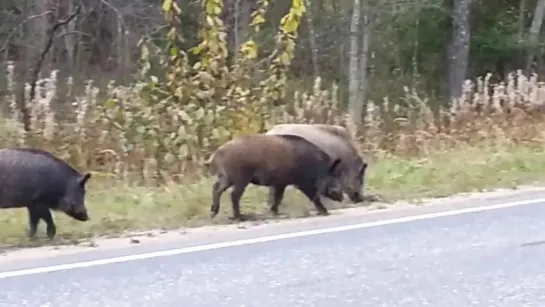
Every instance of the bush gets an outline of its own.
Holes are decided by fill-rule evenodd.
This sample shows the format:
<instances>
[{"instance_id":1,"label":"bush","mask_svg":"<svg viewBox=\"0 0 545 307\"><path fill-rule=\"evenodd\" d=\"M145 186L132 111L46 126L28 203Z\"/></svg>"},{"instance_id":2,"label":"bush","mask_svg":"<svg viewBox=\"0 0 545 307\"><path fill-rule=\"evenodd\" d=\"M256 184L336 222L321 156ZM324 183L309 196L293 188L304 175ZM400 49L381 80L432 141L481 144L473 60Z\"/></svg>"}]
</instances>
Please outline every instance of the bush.
<instances>
[{"instance_id":1,"label":"bush","mask_svg":"<svg viewBox=\"0 0 545 307\"><path fill-rule=\"evenodd\" d=\"M345 125L347 116L337 98L335 85L329 90L323 89L318 77L312 92L296 92L282 106L266 105L267 119L256 116L248 106L237 107L227 116L221 114L222 106L217 104L207 108L195 104L152 105L140 95L145 84L139 83L129 87L109 85L103 96L111 98L101 102L99 98L100 91L89 81L84 96L77 97L72 105L76 116L74 120L55 121L56 116L50 106L55 93L55 75L49 78L42 81L47 95L31 104L32 132L25 134L18 120L18 112L12 95L7 96L13 116L4 116L1 123L0 140L4 146L25 145L48 149L82 169L90 169L109 177L124 180L126 184L139 183L149 184L159 176L166 176L170 179L180 179L183 175L201 175L200 166L216 147L236 134L262 132L277 123L321 123ZM510 75L507 84L488 84L488 78L479 78L476 83L466 82L463 97L450 109L444 108L434 112L429 108L430 102L427 97L420 97L408 88L404 88L406 107L389 105L387 96L380 104L369 102L363 126L356 133L356 139L363 155L373 160L376 156L424 157L434 152L454 149L467 146L500 146L511 144L540 148L543 144L543 113L544 85L537 82L537 77L527 78L519 72Z\"/></svg>"}]
</instances>

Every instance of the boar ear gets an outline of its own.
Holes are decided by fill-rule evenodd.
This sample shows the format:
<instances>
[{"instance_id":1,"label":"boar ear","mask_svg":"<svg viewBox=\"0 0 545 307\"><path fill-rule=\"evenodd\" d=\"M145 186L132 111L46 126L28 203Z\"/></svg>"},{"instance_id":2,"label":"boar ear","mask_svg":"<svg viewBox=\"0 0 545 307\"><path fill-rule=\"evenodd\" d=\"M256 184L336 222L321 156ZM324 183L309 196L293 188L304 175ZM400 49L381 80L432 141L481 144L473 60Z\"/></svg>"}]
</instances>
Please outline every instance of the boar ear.
<instances>
[{"instance_id":1,"label":"boar ear","mask_svg":"<svg viewBox=\"0 0 545 307\"><path fill-rule=\"evenodd\" d=\"M328 173L331 174L335 174L338 167L341 161L341 160L342 159L339 158L335 159L329 168Z\"/></svg>"},{"instance_id":2,"label":"boar ear","mask_svg":"<svg viewBox=\"0 0 545 307\"><path fill-rule=\"evenodd\" d=\"M86 182L87 182L89 178L90 180L91 174L92 173L86 173L86 174L82 176L78 179L78 183L80 187L85 187Z\"/></svg>"}]
</instances>

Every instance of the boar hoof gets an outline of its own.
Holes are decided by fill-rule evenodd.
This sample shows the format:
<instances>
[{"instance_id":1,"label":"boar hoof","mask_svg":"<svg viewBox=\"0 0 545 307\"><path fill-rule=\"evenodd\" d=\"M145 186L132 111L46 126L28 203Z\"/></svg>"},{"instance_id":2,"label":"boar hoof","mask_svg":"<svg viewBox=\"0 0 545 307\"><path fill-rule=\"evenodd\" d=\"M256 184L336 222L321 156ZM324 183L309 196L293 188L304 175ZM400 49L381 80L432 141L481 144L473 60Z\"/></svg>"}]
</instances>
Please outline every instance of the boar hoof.
<instances>
[{"instance_id":1,"label":"boar hoof","mask_svg":"<svg viewBox=\"0 0 545 307\"><path fill-rule=\"evenodd\" d=\"M229 217L230 220L242 222L246 221L246 217L245 219L244 217L240 215L241 216L235 216Z\"/></svg>"},{"instance_id":2,"label":"boar hoof","mask_svg":"<svg viewBox=\"0 0 545 307\"><path fill-rule=\"evenodd\" d=\"M50 241L53 240L56 234L56 229L54 228L48 228L47 231L47 235Z\"/></svg>"},{"instance_id":3,"label":"boar hoof","mask_svg":"<svg viewBox=\"0 0 545 307\"><path fill-rule=\"evenodd\" d=\"M30 241L34 241L36 238L37 231L32 229L28 231L28 237Z\"/></svg>"},{"instance_id":4,"label":"boar hoof","mask_svg":"<svg viewBox=\"0 0 545 307\"><path fill-rule=\"evenodd\" d=\"M218 214L216 212L212 211L210 214L210 218L212 218L212 219Z\"/></svg>"},{"instance_id":5,"label":"boar hoof","mask_svg":"<svg viewBox=\"0 0 545 307\"><path fill-rule=\"evenodd\" d=\"M322 216L327 216L331 214L326 210L321 210L319 211L318 211L317 215Z\"/></svg>"}]
</instances>

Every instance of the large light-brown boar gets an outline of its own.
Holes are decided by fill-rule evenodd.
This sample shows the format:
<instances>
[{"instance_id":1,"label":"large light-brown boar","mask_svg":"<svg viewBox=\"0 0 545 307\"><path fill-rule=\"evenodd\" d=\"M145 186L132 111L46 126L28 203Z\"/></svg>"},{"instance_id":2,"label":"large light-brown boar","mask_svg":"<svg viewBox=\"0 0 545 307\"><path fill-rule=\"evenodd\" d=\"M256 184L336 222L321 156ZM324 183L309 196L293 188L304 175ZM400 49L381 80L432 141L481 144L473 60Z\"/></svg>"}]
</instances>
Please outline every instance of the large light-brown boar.
<instances>
[{"instance_id":1,"label":"large light-brown boar","mask_svg":"<svg viewBox=\"0 0 545 307\"><path fill-rule=\"evenodd\" d=\"M270 129L264 134L271 135L292 135L299 136L316 145L334 159L339 158L341 162L338 169L341 175L343 190L353 202L360 202L364 200L363 193L365 176L367 165L359 154L349 133L346 128L337 125L315 124L277 124ZM270 194L274 194L274 188L270 187Z\"/></svg>"},{"instance_id":2,"label":"large light-brown boar","mask_svg":"<svg viewBox=\"0 0 545 307\"><path fill-rule=\"evenodd\" d=\"M213 203L211 207L211 218L215 217L219 211L220 205L220 198L223 192L232 186L231 198L233 209L233 219L242 220L240 213L239 202L247 186L251 183L255 185L274 187L275 192L270 196L269 201L270 208L273 214L278 214L278 207L283 198L284 192L287 186L293 185L310 199L316 207L319 215L328 215L329 213L322 203L319 196L323 195L335 201L342 201L343 197L339 173L337 169L341 159L331 159L329 155L315 145L301 137L288 135L279 136L273 135L257 134L237 137L225 143L217 149L206 163L211 171L217 175L217 179L213 186Z\"/></svg>"}]
</instances>

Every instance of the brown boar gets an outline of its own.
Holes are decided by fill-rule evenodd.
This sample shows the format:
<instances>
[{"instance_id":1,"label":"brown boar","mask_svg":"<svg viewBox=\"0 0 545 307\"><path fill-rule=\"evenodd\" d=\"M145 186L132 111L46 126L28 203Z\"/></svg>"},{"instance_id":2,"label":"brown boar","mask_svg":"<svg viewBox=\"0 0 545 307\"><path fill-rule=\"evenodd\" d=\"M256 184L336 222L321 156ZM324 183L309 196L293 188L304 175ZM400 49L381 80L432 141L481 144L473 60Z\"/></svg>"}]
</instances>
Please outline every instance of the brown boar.
<instances>
[{"instance_id":1,"label":"brown boar","mask_svg":"<svg viewBox=\"0 0 545 307\"><path fill-rule=\"evenodd\" d=\"M315 124L279 124L274 126L264 134L269 135L293 135L302 137L320 148L334 159L338 158L342 160L339 166L339 170L342 182L343 190L353 202L360 202L364 200L363 195L363 189L366 169L367 165L359 155L350 135L344 127L335 125ZM275 189L271 187L269 193L272 195Z\"/></svg>"},{"instance_id":2,"label":"brown boar","mask_svg":"<svg viewBox=\"0 0 545 307\"><path fill-rule=\"evenodd\" d=\"M287 186L293 185L312 201L320 216L329 214L318 196L323 195L335 201L342 201L343 197L337 167L340 163L340 159L332 159L323 151L315 145L298 136L273 136L261 134L237 137L225 143L217 149L206 164L210 166L210 170L216 173L217 179L213 186L213 203L211 207L211 218L215 217L219 211L220 205L220 198L223 192L232 187L231 197L233 212L233 219L241 219L239 204L242 195L249 184L273 187L275 192L269 200L271 213L278 214L278 207L282 200Z\"/></svg>"}]
</instances>

